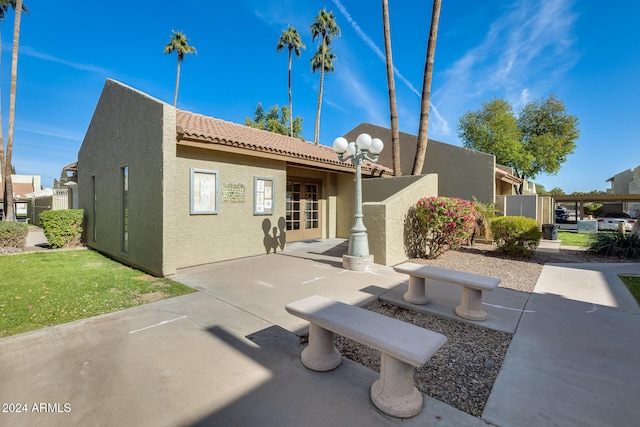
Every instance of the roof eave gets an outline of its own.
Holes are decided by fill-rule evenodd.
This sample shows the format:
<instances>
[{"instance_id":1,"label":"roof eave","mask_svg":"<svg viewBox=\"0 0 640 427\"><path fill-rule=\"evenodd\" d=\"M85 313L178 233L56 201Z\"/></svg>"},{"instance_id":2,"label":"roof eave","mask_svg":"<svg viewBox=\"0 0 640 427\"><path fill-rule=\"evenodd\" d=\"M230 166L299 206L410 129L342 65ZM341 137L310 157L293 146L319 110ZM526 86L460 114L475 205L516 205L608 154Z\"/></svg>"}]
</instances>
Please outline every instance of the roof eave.
<instances>
[{"instance_id":1,"label":"roof eave","mask_svg":"<svg viewBox=\"0 0 640 427\"><path fill-rule=\"evenodd\" d=\"M249 144L245 144L221 140L203 139L186 134L181 129L177 131L177 144L183 146L234 153L236 154L247 155L249 151L252 156L262 158L284 161L289 164L300 165L339 172L355 173L355 169L351 164L339 162L336 157L336 163L323 161L313 158L292 155L285 152L277 152ZM378 167L372 168L373 167L362 165L368 176L392 176L390 172Z\"/></svg>"}]
</instances>

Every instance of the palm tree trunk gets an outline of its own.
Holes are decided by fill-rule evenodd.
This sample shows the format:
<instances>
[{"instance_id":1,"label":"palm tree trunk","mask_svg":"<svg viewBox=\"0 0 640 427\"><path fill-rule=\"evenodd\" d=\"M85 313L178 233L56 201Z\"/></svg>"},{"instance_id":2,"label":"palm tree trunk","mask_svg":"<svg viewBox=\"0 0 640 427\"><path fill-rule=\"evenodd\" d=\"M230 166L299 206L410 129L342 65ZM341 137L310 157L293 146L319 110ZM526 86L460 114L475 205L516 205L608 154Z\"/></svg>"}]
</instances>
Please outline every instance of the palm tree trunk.
<instances>
[{"instance_id":1,"label":"palm tree trunk","mask_svg":"<svg viewBox=\"0 0 640 427\"><path fill-rule=\"evenodd\" d=\"M429 112L431 88L436 42L441 4L441 0L434 0L431 21L430 32L427 49L427 58L425 63L425 67L422 92L420 120L416 152L412 173L412 175L421 175L425 159L428 140L428 134Z\"/></svg>"},{"instance_id":2,"label":"palm tree trunk","mask_svg":"<svg viewBox=\"0 0 640 427\"><path fill-rule=\"evenodd\" d=\"M7 140L7 149L5 163L5 187L6 213L5 211L6 220L11 221L16 221L14 206L12 182L11 175L12 152L15 118L15 111L17 80L17 71L18 53L20 30L20 25L23 0L16 0L12 54L11 75L10 98L10 105L8 129Z\"/></svg>"},{"instance_id":3,"label":"palm tree trunk","mask_svg":"<svg viewBox=\"0 0 640 427\"><path fill-rule=\"evenodd\" d=\"M291 80L292 58L292 49L290 46L289 50L288 65L288 85L289 107L289 120L290 132L290 136L293 137L293 125L292 102L292 95Z\"/></svg>"},{"instance_id":4,"label":"palm tree trunk","mask_svg":"<svg viewBox=\"0 0 640 427\"><path fill-rule=\"evenodd\" d=\"M383 21L387 76L389 97L390 117L392 140L392 156L394 176L402 176L400 158L400 150L399 129L397 107L395 84L394 75L392 53L389 18L388 7L388 0L382 0Z\"/></svg>"},{"instance_id":5,"label":"palm tree trunk","mask_svg":"<svg viewBox=\"0 0 640 427\"><path fill-rule=\"evenodd\" d=\"M325 39L323 35L322 48L321 73L320 74L320 82L318 98L316 120L315 127L314 142L317 146L319 143L319 133L320 119L322 99L323 87L324 76L325 60L326 49L325 48Z\"/></svg>"},{"instance_id":6,"label":"palm tree trunk","mask_svg":"<svg viewBox=\"0 0 640 427\"><path fill-rule=\"evenodd\" d=\"M177 105L177 101L179 85L180 73L180 56L178 52L177 72L176 77L176 83L174 97L174 101L173 106L176 107Z\"/></svg>"},{"instance_id":7,"label":"palm tree trunk","mask_svg":"<svg viewBox=\"0 0 640 427\"><path fill-rule=\"evenodd\" d=\"M3 199L2 211L6 213L6 205L5 207L6 200L6 196L5 189L6 191L5 182L5 156L3 135L2 116L1 101L0 104L0 183L1 185L0 190L0 194ZM1 54L2 50L1 35L0 36L0 70L1 68ZM2 98L0 92L0 100Z\"/></svg>"}]
</instances>

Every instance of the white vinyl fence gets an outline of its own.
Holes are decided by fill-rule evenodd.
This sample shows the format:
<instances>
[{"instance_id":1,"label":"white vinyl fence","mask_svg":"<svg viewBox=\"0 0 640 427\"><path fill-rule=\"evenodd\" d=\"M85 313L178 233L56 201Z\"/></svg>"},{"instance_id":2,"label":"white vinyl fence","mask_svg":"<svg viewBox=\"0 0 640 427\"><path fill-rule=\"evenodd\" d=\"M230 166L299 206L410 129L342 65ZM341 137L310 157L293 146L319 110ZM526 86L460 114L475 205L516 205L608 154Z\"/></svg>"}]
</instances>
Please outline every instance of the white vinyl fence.
<instances>
[{"instance_id":1,"label":"white vinyl fence","mask_svg":"<svg viewBox=\"0 0 640 427\"><path fill-rule=\"evenodd\" d=\"M49 189L34 193L33 197L29 197L28 213L29 221L37 226L41 225L39 219L41 213L50 210L56 210L71 209L71 191L67 188L58 188L53 190Z\"/></svg>"}]
</instances>

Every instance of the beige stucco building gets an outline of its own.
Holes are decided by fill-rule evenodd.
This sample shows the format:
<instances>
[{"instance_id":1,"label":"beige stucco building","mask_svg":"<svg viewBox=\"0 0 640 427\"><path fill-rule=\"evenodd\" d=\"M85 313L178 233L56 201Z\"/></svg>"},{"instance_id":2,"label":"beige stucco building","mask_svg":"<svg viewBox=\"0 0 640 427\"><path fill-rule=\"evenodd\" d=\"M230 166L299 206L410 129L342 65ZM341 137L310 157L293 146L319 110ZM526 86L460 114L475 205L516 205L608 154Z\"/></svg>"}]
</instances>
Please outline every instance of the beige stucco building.
<instances>
[{"instance_id":1,"label":"beige stucco building","mask_svg":"<svg viewBox=\"0 0 640 427\"><path fill-rule=\"evenodd\" d=\"M42 189L41 182L41 177L38 175L22 175L12 174L11 179L13 192L14 212L18 220L23 221L27 218L28 198L28 194ZM4 201L4 196L3 191L0 191L0 220L4 217L3 207ZM3 177L0 176L0 189L4 189Z\"/></svg>"},{"instance_id":2,"label":"beige stucco building","mask_svg":"<svg viewBox=\"0 0 640 427\"><path fill-rule=\"evenodd\" d=\"M497 164L493 155L429 139L422 174L438 174L438 196L456 197L466 200L476 199L484 203L494 203L498 202L498 196L514 194L514 185L520 184L523 180L513 175L511 168ZM417 136L400 132L400 159L402 175L411 175L417 144ZM354 140L361 133L365 133L391 143L391 129L367 123L362 123L345 135L348 140ZM379 164L392 168L393 164L392 153L390 149L380 153Z\"/></svg>"},{"instance_id":3,"label":"beige stucco building","mask_svg":"<svg viewBox=\"0 0 640 427\"><path fill-rule=\"evenodd\" d=\"M349 163L341 163L332 148L181 110L113 80L107 79L78 155L78 179L79 207L85 211L85 241L87 245L124 263L160 276L173 274L180 268L280 251L291 241L330 238L348 238L353 224L355 168ZM508 172L497 168L493 156L433 141L429 142L425 175L393 177L390 167L390 137L373 125L361 125L345 136L353 140L362 131L381 138L388 144L377 163L365 162L363 166L363 202L364 223L368 230L370 251L377 264L393 265L407 260L410 236L405 220L409 211L421 197L442 195L493 202L502 185L513 178ZM404 149L405 162L409 154Z\"/></svg>"},{"instance_id":4,"label":"beige stucco building","mask_svg":"<svg viewBox=\"0 0 640 427\"><path fill-rule=\"evenodd\" d=\"M170 275L180 268L231 259L253 256L281 250L286 242L318 238L348 237L353 218L355 168L349 163L341 163L331 148L181 110L113 80L107 80L78 155L78 172L80 207L85 210L87 245L125 263L158 275ZM380 183L392 174L390 169L365 161L362 174ZM385 262L385 255L377 255L376 262ZM427 195L433 195L435 188L431 185Z\"/></svg>"}]
</instances>

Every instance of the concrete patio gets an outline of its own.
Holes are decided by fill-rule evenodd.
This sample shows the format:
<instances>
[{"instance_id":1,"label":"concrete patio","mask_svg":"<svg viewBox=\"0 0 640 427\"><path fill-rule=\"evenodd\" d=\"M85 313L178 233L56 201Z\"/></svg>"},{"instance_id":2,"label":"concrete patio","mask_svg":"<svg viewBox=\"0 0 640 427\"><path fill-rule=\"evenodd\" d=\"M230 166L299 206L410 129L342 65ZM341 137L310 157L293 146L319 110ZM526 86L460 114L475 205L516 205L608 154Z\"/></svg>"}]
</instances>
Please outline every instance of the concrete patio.
<instances>
[{"instance_id":1,"label":"concrete patio","mask_svg":"<svg viewBox=\"0 0 640 427\"><path fill-rule=\"evenodd\" d=\"M425 395L422 414L407 420L394 419L377 411L369 399L369 388L379 374L345 358L340 368L325 374L304 369L299 359L303 345L297 335L304 332L307 324L285 312L284 304L316 293L351 304L362 304L379 297L393 301L406 285L407 277L394 272L392 268L377 265L368 273L342 270L340 258L345 248L341 239L289 244L286 252L184 269L172 278L200 290L196 293L0 340L0 403L26 404L26 413L0 412L0 425L23 426L114 425L159 426L209 425L214 426L380 425L437 426L576 426L635 425L640 414L636 400L640 393L640 373L636 366L640 347L640 310L616 274L640 274L640 263L546 265L532 295L499 288L485 296L490 320L484 326L516 332L482 417L477 419ZM458 301L460 289L443 288L435 303L423 307L440 315L456 316L447 299ZM50 412L35 412L42 402ZM439 292L437 283L429 292Z\"/></svg>"}]
</instances>

